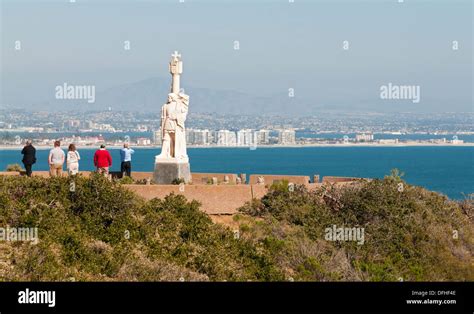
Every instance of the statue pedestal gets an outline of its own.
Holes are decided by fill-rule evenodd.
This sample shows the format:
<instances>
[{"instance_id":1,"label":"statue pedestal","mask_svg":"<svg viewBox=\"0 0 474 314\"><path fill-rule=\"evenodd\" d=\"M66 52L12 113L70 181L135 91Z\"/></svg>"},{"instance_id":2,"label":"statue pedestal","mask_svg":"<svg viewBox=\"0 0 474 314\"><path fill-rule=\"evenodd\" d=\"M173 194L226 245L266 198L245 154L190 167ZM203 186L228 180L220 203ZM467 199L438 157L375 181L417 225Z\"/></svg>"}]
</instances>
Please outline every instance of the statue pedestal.
<instances>
[{"instance_id":1,"label":"statue pedestal","mask_svg":"<svg viewBox=\"0 0 474 314\"><path fill-rule=\"evenodd\" d=\"M173 184L173 181L179 179L183 179L185 183L191 183L191 176L189 160L188 159L178 160L174 158L166 159L156 158L153 178L156 184Z\"/></svg>"}]
</instances>

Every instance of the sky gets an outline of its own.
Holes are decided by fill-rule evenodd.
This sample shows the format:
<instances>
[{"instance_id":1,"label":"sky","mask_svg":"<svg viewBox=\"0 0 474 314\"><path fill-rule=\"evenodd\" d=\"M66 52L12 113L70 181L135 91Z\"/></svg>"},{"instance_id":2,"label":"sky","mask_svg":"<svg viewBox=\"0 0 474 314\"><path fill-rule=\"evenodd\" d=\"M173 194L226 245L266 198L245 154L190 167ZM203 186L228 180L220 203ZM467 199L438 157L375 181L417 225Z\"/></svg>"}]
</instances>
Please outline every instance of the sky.
<instances>
[{"instance_id":1,"label":"sky","mask_svg":"<svg viewBox=\"0 0 474 314\"><path fill-rule=\"evenodd\" d=\"M297 97L316 105L350 105L355 111L370 102L380 112L396 110L430 112L473 112L473 106L473 0L404 0L402 4L395 0L296 0L290 4L288 0L222 1L201 0L137 1L105 0L47 1L1 0L1 64L0 105L20 107L54 97L55 87L66 82L73 85L94 85L97 91L154 77L169 78L168 65L171 53L177 49L183 56L184 70L181 85L212 89L233 90L257 96L287 95L291 88ZM388 101L380 99L380 88L390 83L400 86L420 86L420 102L404 101ZM130 50L124 50L125 41L130 41ZM14 49L17 41L21 41L21 50ZM458 49L453 50L453 41L457 41ZM344 40L349 46L344 50Z\"/></svg>"}]
</instances>

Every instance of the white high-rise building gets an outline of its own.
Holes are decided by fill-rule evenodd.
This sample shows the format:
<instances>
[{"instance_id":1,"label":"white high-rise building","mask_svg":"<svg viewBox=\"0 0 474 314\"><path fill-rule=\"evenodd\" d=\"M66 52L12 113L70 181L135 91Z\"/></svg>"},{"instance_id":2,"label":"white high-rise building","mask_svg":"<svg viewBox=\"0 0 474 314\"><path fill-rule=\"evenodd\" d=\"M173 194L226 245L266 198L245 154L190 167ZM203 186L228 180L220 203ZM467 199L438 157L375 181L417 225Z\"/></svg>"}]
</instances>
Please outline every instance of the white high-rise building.
<instances>
[{"instance_id":1,"label":"white high-rise building","mask_svg":"<svg viewBox=\"0 0 474 314\"><path fill-rule=\"evenodd\" d=\"M373 134L369 133L363 133L361 134L356 134L356 141L359 142L370 142L374 140L374 138Z\"/></svg>"},{"instance_id":2,"label":"white high-rise building","mask_svg":"<svg viewBox=\"0 0 474 314\"><path fill-rule=\"evenodd\" d=\"M147 146L151 144L151 140L149 138L139 137L141 138L137 138L136 143L139 146Z\"/></svg>"},{"instance_id":3,"label":"white high-rise building","mask_svg":"<svg viewBox=\"0 0 474 314\"><path fill-rule=\"evenodd\" d=\"M194 142L194 130L192 129L187 128L185 131L185 134L186 142L188 145L192 145Z\"/></svg>"},{"instance_id":4,"label":"white high-rise building","mask_svg":"<svg viewBox=\"0 0 474 314\"><path fill-rule=\"evenodd\" d=\"M81 121L79 120L69 120L65 123L65 127L72 128L77 128L81 126Z\"/></svg>"},{"instance_id":5,"label":"white high-rise building","mask_svg":"<svg viewBox=\"0 0 474 314\"><path fill-rule=\"evenodd\" d=\"M210 130L206 129L204 130L202 130L203 138L203 145L209 145L212 141L212 132Z\"/></svg>"},{"instance_id":6,"label":"white high-rise building","mask_svg":"<svg viewBox=\"0 0 474 314\"><path fill-rule=\"evenodd\" d=\"M254 145L254 132L250 129L242 129L237 132L237 146L250 146Z\"/></svg>"},{"instance_id":7,"label":"white high-rise building","mask_svg":"<svg viewBox=\"0 0 474 314\"><path fill-rule=\"evenodd\" d=\"M280 130L279 132L278 139L278 143L282 145L292 145L296 143L296 135L294 130L284 129L286 130Z\"/></svg>"},{"instance_id":8,"label":"white high-rise building","mask_svg":"<svg viewBox=\"0 0 474 314\"><path fill-rule=\"evenodd\" d=\"M235 146L237 141L236 137L236 133L232 131L226 130L219 130L217 133L217 145L224 146Z\"/></svg>"},{"instance_id":9,"label":"white high-rise building","mask_svg":"<svg viewBox=\"0 0 474 314\"><path fill-rule=\"evenodd\" d=\"M209 130L207 129L203 130L192 130L193 135L192 138L192 144L197 145L209 145L210 143L210 139L211 135Z\"/></svg>"},{"instance_id":10,"label":"white high-rise building","mask_svg":"<svg viewBox=\"0 0 474 314\"><path fill-rule=\"evenodd\" d=\"M270 131L268 130L259 130L255 132L256 136L256 140L255 143L264 145L269 144L270 136Z\"/></svg>"}]
</instances>

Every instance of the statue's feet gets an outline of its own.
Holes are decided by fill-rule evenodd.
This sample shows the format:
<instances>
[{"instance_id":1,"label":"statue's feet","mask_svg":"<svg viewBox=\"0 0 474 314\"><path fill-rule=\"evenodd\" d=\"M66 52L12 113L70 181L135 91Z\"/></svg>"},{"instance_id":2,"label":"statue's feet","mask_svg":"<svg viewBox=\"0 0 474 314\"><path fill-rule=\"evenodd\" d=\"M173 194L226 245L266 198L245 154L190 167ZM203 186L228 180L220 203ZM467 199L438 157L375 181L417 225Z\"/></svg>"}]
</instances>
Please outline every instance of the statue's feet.
<instances>
[{"instance_id":1,"label":"statue's feet","mask_svg":"<svg viewBox=\"0 0 474 314\"><path fill-rule=\"evenodd\" d=\"M160 155L156 155L155 158L155 163L159 162L158 161L167 159L169 159L162 154L158 154Z\"/></svg>"},{"instance_id":2,"label":"statue's feet","mask_svg":"<svg viewBox=\"0 0 474 314\"><path fill-rule=\"evenodd\" d=\"M178 162L187 163L189 162L189 160L188 156L180 156L177 158Z\"/></svg>"}]
</instances>

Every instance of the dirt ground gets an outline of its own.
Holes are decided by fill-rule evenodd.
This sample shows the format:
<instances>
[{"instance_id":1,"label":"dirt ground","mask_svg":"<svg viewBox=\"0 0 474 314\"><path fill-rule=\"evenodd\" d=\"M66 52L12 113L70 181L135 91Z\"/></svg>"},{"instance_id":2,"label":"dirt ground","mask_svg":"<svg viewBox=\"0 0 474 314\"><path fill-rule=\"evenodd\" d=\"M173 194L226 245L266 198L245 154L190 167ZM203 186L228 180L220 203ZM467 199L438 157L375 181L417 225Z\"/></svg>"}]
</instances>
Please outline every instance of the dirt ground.
<instances>
[{"instance_id":1,"label":"dirt ground","mask_svg":"<svg viewBox=\"0 0 474 314\"><path fill-rule=\"evenodd\" d=\"M218 223L227 226L233 230L238 230L239 228L239 222L233 220L234 215L229 214L227 215L209 215L209 216L214 223Z\"/></svg>"}]
</instances>

